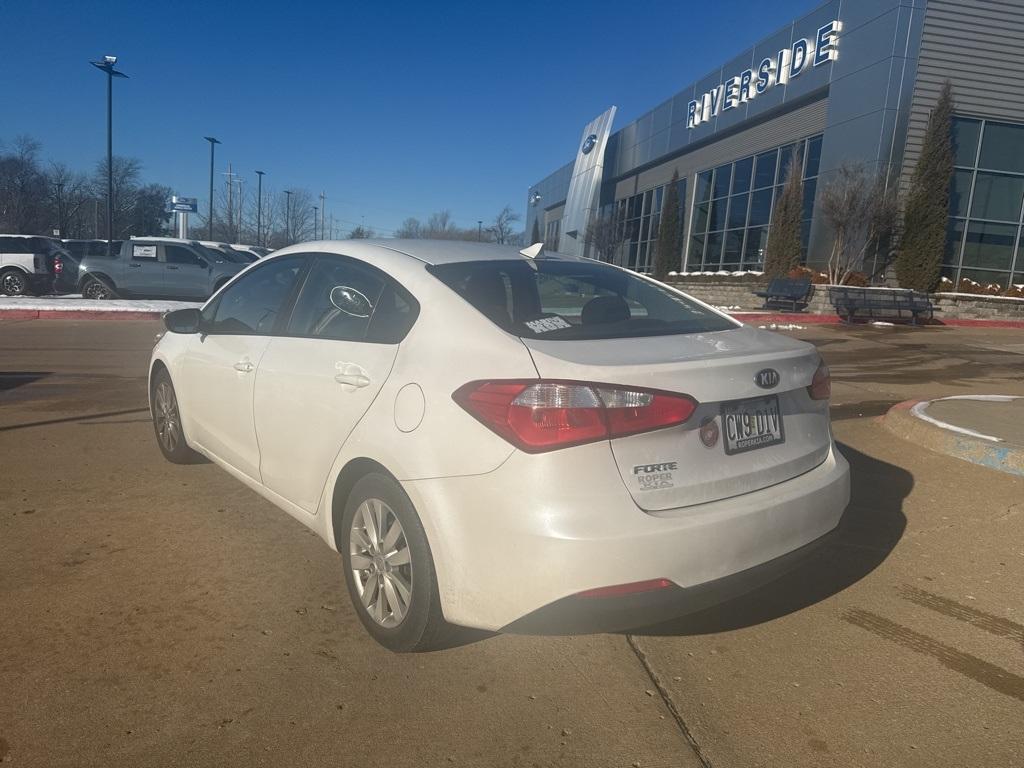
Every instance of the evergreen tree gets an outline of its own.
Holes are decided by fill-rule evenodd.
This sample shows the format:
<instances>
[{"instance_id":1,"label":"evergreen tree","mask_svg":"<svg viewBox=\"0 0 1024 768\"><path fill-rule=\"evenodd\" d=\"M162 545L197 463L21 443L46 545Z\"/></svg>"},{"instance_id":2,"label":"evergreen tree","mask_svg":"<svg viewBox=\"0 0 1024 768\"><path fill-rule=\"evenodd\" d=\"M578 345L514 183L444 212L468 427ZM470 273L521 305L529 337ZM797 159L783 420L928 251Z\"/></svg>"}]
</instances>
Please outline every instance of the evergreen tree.
<instances>
[{"instance_id":1,"label":"evergreen tree","mask_svg":"<svg viewBox=\"0 0 1024 768\"><path fill-rule=\"evenodd\" d=\"M921 150L913 176L905 207L902 245L896 263L897 276L902 287L928 292L934 290L939 282L942 258L944 253L949 212L950 188L954 167L952 136L952 120L954 102L951 82L947 80L929 119Z\"/></svg>"},{"instance_id":2,"label":"evergreen tree","mask_svg":"<svg viewBox=\"0 0 1024 768\"><path fill-rule=\"evenodd\" d=\"M530 245L535 244L542 241L540 233L539 222L538 218L535 216L533 224L531 236L531 240Z\"/></svg>"},{"instance_id":3,"label":"evergreen tree","mask_svg":"<svg viewBox=\"0 0 1024 768\"><path fill-rule=\"evenodd\" d=\"M673 174L671 181L664 196L654 262L654 277L658 280L663 281L667 279L669 272L678 269L681 249L680 236L680 203L678 189L679 174L677 169Z\"/></svg>"},{"instance_id":4,"label":"evergreen tree","mask_svg":"<svg viewBox=\"0 0 1024 768\"><path fill-rule=\"evenodd\" d=\"M776 202L765 256L764 271L768 278L784 277L794 268L800 265L802 246L803 190L802 170L803 166L802 153L796 152L793 156L786 171L786 182Z\"/></svg>"}]
</instances>

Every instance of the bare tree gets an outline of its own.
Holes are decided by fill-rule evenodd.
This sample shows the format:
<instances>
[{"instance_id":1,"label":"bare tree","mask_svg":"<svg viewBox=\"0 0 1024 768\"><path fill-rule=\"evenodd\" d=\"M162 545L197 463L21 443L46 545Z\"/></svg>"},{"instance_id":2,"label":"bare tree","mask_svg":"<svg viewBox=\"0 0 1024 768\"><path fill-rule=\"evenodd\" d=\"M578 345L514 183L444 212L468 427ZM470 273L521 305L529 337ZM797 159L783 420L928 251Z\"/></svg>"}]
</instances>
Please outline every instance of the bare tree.
<instances>
[{"instance_id":1,"label":"bare tree","mask_svg":"<svg viewBox=\"0 0 1024 768\"><path fill-rule=\"evenodd\" d=\"M521 216L513 211L510 205L506 205L496 216L493 224L488 228L493 237L493 241L499 244L509 244L516 234L513 224L521 220Z\"/></svg>"},{"instance_id":2,"label":"bare tree","mask_svg":"<svg viewBox=\"0 0 1024 768\"><path fill-rule=\"evenodd\" d=\"M113 234L109 239L122 239L129 235L131 213L137 202L138 183L142 164L138 160L114 155L113 160ZM97 163L92 179L93 195L106 205L107 187L107 160L104 158ZM107 240L106 222L104 219L101 223L101 237Z\"/></svg>"},{"instance_id":3,"label":"bare tree","mask_svg":"<svg viewBox=\"0 0 1024 768\"><path fill-rule=\"evenodd\" d=\"M593 217L585 230L584 240L586 247L596 254L597 259L604 262L613 262L621 246L625 240L625 233L620 221L616 221L614 214L606 214Z\"/></svg>"},{"instance_id":4,"label":"bare tree","mask_svg":"<svg viewBox=\"0 0 1024 768\"><path fill-rule=\"evenodd\" d=\"M361 225L358 225L350 231L347 236L347 239L371 239L376 237L375 231L370 227L365 227Z\"/></svg>"},{"instance_id":5,"label":"bare tree","mask_svg":"<svg viewBox=\"0 0 1024 768\"><path fill-rule=\"evenodd\" d=\"M51 219L63 238L83 238L88 235L92 227L90 203L95 199L92 193L90 181L87 175L72 170L62 163L51 162L47 176L47 180L51 195L50 201L52 208Z\"/></svg>"},{"instance_id":6,"label":"bare tree","mask_svg":"<svg viewBox=\"0 0 1024 768\"><path fill-rule=\"evenodd\" d=\"M844 284L852 273L862 270L865 258L882 246L894 233L898 218L898 208L894 191L886 188L885 173L870 173L863 163L842 165L822 191L820 207L823 218L833 235L833 243L828 262L828 274L831 284Z\"/></svg>"},{"instance_id":7,"label":"bare tree","mask_svg":"<svg viewBox=\"0 0 1024 768\"><path fill-rule=\"evenodd\" d=\"M27 136L20 136L15 140L13 150L8 153L0 153L0 224L3 231L24 234L35 234L43 231L47 223L47 209L46 202L48 195L46 178L39 166L38 156L41 144Z\"/></svg>"}]
</instances>

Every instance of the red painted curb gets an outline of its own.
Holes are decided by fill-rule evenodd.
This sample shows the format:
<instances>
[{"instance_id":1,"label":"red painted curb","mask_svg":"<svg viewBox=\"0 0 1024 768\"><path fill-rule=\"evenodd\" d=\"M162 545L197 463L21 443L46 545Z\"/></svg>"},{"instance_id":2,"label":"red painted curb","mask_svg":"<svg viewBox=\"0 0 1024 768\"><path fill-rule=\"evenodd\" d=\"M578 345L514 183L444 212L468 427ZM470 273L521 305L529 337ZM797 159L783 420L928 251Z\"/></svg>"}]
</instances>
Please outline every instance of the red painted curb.
<instances>
[{"instance_id":1,"label":"red painted curb","mask_svg":"<svg viewBox=\"0 0 1024 768\"><path fill-rule=\"evenodd\" d=\"M790 314L761 314L745 312L730 313L733 318L748 324L793 324L797 325L836 324L842 324L841 319L835 315L814 314L803 315L798 313ZM1024 321L1010 320L959 319L936 320L930 323L921 323L921 327L940 327L944 326L955 327L1023 328ZM856 327L870 325L870 321L853 323ZM911 323L896 323L897 326L908 325Z\"/></svg>"},{"instance_id":2,"label":"red painted curb","mask_svg":"<svg viewBox=\"0 0 1024 768\"><path fill-rule=\"evenodd\" d=\"M0 310L0 320L23 320L34 319L57 320L158 320L163 317L164 312L144 311L74 310L40 310L19 309L15 310Z\"/></svg>"}]
</instances>

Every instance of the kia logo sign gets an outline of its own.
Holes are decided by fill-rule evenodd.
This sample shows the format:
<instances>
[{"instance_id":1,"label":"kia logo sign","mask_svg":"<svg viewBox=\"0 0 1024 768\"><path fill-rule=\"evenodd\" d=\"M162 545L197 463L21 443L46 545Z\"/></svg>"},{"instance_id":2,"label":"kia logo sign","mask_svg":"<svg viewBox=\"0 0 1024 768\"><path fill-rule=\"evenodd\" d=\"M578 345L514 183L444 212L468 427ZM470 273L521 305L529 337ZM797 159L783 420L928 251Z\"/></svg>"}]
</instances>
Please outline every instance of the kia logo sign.
<instances>
[{"instance_id":1,"label":"kia logo sign","mask_svg":"<svg viewBox=\"0 0 1024 768\"><path fill-rule=\"evenodd\" d=\"M590 153L593 149L597 142L597 134L589 134L586 138L583 144L582 149L582 153L585 155Z\"/></svg>"},{"instance_id":2,"label":"kia logo sign","mask_svg":"<svg viewBox=\"0 0 1024 768\"><path fill-rule=\"evenodd\" d=\"M755 384L762 389L772 389L778 386L780 382L780 375L775 369L765 369L758 372L754 378Z\"/></svg>"}]
</instances>

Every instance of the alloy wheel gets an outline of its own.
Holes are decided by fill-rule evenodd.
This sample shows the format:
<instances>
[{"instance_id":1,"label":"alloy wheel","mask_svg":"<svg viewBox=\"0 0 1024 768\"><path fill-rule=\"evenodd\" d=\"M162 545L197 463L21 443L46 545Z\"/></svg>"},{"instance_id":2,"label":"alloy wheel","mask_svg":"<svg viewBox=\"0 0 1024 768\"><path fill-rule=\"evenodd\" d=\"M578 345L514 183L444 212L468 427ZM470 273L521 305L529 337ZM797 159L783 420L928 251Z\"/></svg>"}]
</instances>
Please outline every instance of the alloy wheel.
<instances>
[{"instance_id":1,"label":"alloy wheel","mask_svg":"<svg viewBox=\"0 0 1024 768\"><path fill-rule=\"evenodd\" d=\"M163 447L169 453L174 453L180 441L180 422L175 395L172 387L168 381L162 381L156 386L154 416L156 423L157 433Z\"/></svg>"},{"instance_id":2,"label":"alloy wheel","mask_svg":"<svg viewBox=\"0 0 1024 768\"><path fill-rule=\"evenodd\" d=\"M85 288L83 294L85 298L97 300L107 299L112 297L112 293L107 286L96 280L92 280Z\"/></svg>"},{"instance_id":3,"label":"alloy wheel","mask_svg":"<svg viewBox=\"0 0 1024 768\"><path fill-rule=\"evenodd\" d=\"M410 549L403 527L391 507L381 499L371 498L362 502L355 512L349 533L349 558L354 581L362 606L373 620L382 627L393 628L401 624L408 613L411 603L413 583L413 575Z\"/></svg>"},{"instance_id":4,"label":"alloy wheel","mask_svg":"<svg viewBox=\"0 0 1024 768\"><path fill-rule=\"evenodd\" d=\"M27 281L22 275L15 271L11 271L4 275L0 284L3 293L13 296L23 295L27 290Z\"/></svg>"}]
</instances>

